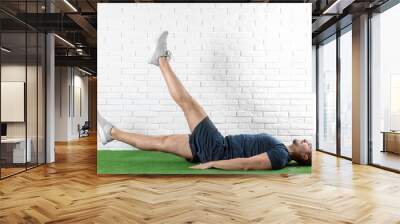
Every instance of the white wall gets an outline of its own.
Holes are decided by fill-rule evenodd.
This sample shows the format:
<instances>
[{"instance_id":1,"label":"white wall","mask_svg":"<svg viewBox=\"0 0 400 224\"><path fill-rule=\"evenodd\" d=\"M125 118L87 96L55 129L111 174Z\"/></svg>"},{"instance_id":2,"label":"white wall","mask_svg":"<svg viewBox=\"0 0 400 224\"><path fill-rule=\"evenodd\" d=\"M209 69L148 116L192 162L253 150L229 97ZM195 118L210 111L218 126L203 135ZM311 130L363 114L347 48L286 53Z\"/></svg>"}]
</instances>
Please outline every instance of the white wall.
<instances>
[{"instance_id":1,"label":"white wall","mask_svg":"<svg viewBox=\"0 0 400 224\"><path fill-rule=\"evenodd\" d=\"M73 125L74 129L73 130L73 136L76 137L78 136L78 129L76 128L78 124L83 125L85 121L88 121L88 76L84 76L84 73L80 72L79 70L75 70L75 80L74 84L75 86L80 88L81 90L81 110L82 110L81 114L77 111L75 111L75 119Z\"/></svg>"},{"instance_id":2,"label":"white wall","mask_svg":"<svg viewBox=\"0 0 400 224\"><path fill-rule=\"evenodd\" d=\"M26 86L26 108L21 110L26 110L27 119L23 122L7 122L7 137L25 137L25 135L30 139L31 145L31 151L32 161L36 162L36 157L39 158L39 164L44 162L44 134L45 134L44 127L45 124L44 119L44 93L45 91L43 87L44 84L43 79L44 75L41 66L37 67L37 66L28 65L17 63L6 63L1 66L1 81L8 82L24 82ZM10 110L10 108L0 108L2 110ZM40 153L38 157L36 153ZM1 97L7 97L6 95Z\"/></svg>"},{"instance_id":3,"label":"white wall","mask_svg":"<svg viewBox=\"0 0 400 224\"><path fill-rule=\"evenodd\" d=\"M68 106L69 108L68 99L68 90L69 80L68 71L68 67L56 67L55 70L55 141L66 141L68 138L68 127L67 123L68 117Z\"/></svg>"},{"instance_id":4,"label":"white wall","mask_svg":"<svg viewBox=\"0 0 400 224\"><path fill-rule=\"evenodd\" d=\"M24 63L24 65L18 64L5 64L1 66L1 81L12 81L25 82L26 84L26 71L32 71L33 67L31 66L26 67ZM26 122L7 122L7 137L16 137L20 138L21 137L25 137L26 133ZM6 110L9 108L0 108L2 110ZM29 117L28 121L30 121L32 117ZM28 94L33 97L33 92L32 94ZM33 126L29 125L30 129Z\"/></svg>"},{"instance_id":5,"label":"white wall","mask_svg":"<svg viewBox=\"0 0 400 224\"><path fill-rule=\"evenodd\" d=\"M36 86L36 80L32 76L36 76L36 66L28 66L17 64L4 64L1 68L1 81L10 82L14 82L14 81L27 83L26 80L26 76L28 77L27 100L27 120L28 124L25 122L7 122L7 133L8 137L25 137L25 126L28 125L28 137L32 137L29 135L37 135L36 130L37 132L37 116L36 111L37 107ZM10 108L1 108L1 110L7 110ZM44 136L38 136L42 138Z\"/></svg>"},{"instance_id":6,"label":"white wall","mask_svg":"<svg viewBox=\"0 0 400 224\"><path fill-rule=\"evenodd\" d=\"M189 4L98 4L98 107L102 114L117 126L130 131L148 134L190 133L183 114L170 97L164 81L158 68L146 63L153 47L153 41L162 30L169 30L168 46L174 56L171 63L177 75L189 91L200 103L223 134L254 133L267 132L288 143L295 137L305 137L313 140L315 123L315 94L312 87L311 52L311 4L223 4L219 3L205 4ZM114 142L106 147L130 147L118 142Z\"/></svg>"},{"instance_id":7,"label":"white wall","mask_svg":"<svg viewBox=\"0 0 400 224\"><path fill-rule=\"evenodd\" d=\"M83 125L84 122L88 120L88 78L75 68L69 67L56 67L56 77L55 84L56 88L55 95L55 131L56 129L55 138L56 141L67 141L79 138L77 124ZM75 94L78 94L76 88L81 88L81 98L82 112L81 115L76 107L76 100Z\"/></svg>"}]
</instances>

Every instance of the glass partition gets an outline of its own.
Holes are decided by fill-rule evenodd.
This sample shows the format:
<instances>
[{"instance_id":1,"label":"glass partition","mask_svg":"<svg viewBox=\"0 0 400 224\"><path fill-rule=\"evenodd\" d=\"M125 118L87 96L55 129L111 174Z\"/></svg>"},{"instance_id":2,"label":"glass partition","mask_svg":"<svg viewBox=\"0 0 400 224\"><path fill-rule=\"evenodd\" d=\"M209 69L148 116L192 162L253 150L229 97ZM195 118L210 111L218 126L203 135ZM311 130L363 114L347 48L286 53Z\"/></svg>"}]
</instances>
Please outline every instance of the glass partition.
<instances>
[{"instance_id":1,"label":"glass partition","mask_svg":"<svg viewBox=\"0 0 400 224\"><path fill-rule=\"evenodd\" d=\"M37 80L37 88L38 92L37 101L38 103L37 108L37 112L38 116L37 119L38 131L37 138L37 142L38 152L37 161L39 165L45 163L46 154L45 147L46 147L45 142L45 110L46 112L45 105L46 93L45 89L46 87L45 80L46 82L45 75L45 69L46 61L45 63L46 58L45 45L46 43L45 34L41 33L38 33L38 62L37 67L38 71Z\"/></svg>"},{"instance_id":2,"label":"glass partition","mask_svg":"<svg viewBox=\"0 0 400 224\"><path fill-rule=\"evenodd\" d=\"M46 56L45 47L46 43L45 34L26 24L0 12L0 44L1 48L0 67L0 83L1 101L0 109L1 133L0 156L0 178L4 178L37 166L37 165L45 163L45 95L46 91L45 80L45 64ZM43 12L44 1L29 1L27 6L27 1L19 1L16 8L18 13L39 13ZM11 7L16 7L14 3L1 2L0 6Z\"/></svg>"},{"instance_id":3,"label":"glass partition","mask_svg":"<svg viewBox=\"0 0 400 224\"><path fill-rule=\"evenodd\" d=\"M27 69L26 62L27 58L26 45L26 32L18 32L14 33L1 33L1 45L2 49L1 54L1 104L0 108L1 112L2 136L1 143L2 178L26 170L26 162L30 162L30 151L25 150L27 146L26 137L26 104L26 79Z\"/></svg>"},{"instance_id":4,"label":"glass partition","mask_svg":"<svg viewBox=\"0 0 400 224\"><path fill-rule=\"evenodd\" d=\"M29 169L38 165L38 77L39 69L38 71L39 55L38 46L39 38L38 33L35 29L27 27L27 51L28 55L27 60L27 106L27 141L30 146L26 149L31 151L31 158L29 163L26 164ZM38 1L27 1L27 6L25 11L28 13L38 13L40 6ZM38 24L38 17L33 17L29 20L34 24Z\"/></svg>"},{"instance_id":5,"label":"glass partition","mask_svg":"<svg viewBox=\"0 0 400 224\"><path fill-rule=\"evenodd\" d=\"M37 154L38 146L37 136L38 132L38 100L37 102L38 94L37 82L38 76L38 65L37 67L38 59L38 51L37 46L38 36L36 32L30 32L30 30L27 34L27 91L26 105L27 117L27 149L30 157L27 164L28 168L33 167L37 165L38 153Z\"/></svg>"}]
</instances>

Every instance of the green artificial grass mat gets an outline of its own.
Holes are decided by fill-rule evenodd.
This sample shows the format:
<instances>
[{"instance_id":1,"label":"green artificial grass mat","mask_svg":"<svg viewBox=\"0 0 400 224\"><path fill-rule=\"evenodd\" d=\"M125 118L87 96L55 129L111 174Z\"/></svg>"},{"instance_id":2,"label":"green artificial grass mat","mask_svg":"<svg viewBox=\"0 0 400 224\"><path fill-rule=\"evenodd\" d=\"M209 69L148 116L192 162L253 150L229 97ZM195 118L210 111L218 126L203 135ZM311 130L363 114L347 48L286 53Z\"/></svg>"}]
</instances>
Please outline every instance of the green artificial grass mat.
<instances>
[{"instance_id":1,"label":"green artificial grass mat","mask_svg":"<svg viewBox=\"0 0 400 224\"><path fill-rule=\"evenodd\" d=\"M189 168L189 167L197 164L191 163L182 158L169 153L144 151L138 150L97 150L97 174L163 174L167 175L172 174L220 174L255 174L259 175L272 174L311 174L311 166L299 166L293 161L285 168L278 170L250 170L246 171L242 170L235 170L231 171L216 169L197 170Z\"/></svg>"}]
</instances>

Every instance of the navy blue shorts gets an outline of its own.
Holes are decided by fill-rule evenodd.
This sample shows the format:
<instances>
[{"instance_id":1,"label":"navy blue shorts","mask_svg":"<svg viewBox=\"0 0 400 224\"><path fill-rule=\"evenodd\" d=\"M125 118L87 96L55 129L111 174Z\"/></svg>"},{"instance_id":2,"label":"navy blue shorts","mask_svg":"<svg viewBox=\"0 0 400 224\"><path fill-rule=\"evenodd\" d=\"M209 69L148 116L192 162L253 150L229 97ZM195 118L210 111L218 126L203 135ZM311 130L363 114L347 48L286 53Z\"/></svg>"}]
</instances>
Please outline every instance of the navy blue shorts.
<instances>
[{"instance_id":1,"label":"navy blue shorts","mask_svg":"<svg viewBox=\"0 0 400 224\"><path fill-rule=\"evenodd\" d=\"M207 116L196 126L191 134L189 134L189 142L193 158L190 162L194 163L199 162L203 163L205 162L219 160L224 158L225 150L225 140L224 136L220 133L208 116Z\"/></svg>"}]
</instances>

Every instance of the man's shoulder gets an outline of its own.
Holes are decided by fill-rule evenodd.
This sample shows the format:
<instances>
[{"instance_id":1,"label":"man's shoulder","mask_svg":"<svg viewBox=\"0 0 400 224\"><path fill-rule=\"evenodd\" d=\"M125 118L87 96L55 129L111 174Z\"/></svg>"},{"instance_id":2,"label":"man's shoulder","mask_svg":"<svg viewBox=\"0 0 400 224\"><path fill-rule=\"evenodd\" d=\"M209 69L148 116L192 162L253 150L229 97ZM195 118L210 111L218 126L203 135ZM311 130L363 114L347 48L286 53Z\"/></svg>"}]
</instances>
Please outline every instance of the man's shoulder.
<instances>
[{"instance_id":1,"label":"man's shoulder","mask_svg":"<svg viewBox=\"0 0 400 224\"><path fill-rule=\"evenodd\" d=\"M273 169L280 169L286 166L288 162L289 158L288 152L285 150L278 148L274 148L266 152L271 162L272 168Z\"/></svg>"}]
</instances>

